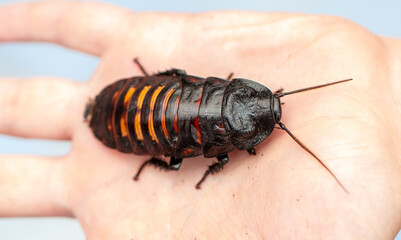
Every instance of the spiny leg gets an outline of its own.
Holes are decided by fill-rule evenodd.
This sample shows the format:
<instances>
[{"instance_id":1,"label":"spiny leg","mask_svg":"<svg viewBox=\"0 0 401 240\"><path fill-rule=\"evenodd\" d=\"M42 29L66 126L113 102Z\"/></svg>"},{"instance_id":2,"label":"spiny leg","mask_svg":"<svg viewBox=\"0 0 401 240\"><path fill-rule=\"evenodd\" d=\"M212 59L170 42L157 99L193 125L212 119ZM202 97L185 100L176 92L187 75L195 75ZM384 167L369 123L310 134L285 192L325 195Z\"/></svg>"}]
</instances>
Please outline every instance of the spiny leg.
<instances>
[{"instance_id":1,"label":"spiny leg","mask_svg":"<svg viewBox=\"0 0 401 240\"><path fill-rule=\"evenodd\" d=\"M212 174L216 173L222 170L224 166L229 160L228 156L227 155L223 155L225 156L217 157L218 161L219 162L213 163L215 164L210 165L204 174L202 178L196 185L196 189L200 189L201 187L201 185L209 174L211 173Z\"/></svg>"},{"instance_id":2,"label":"spiny leg","mask_svg":"<svg viewBox=\"0 0 401 240\"><path fill-rule=\"evenodd\" d=\"M151 164L149 165L154 165L154 166L166 171L174 170L178 170L180 168L182 161L182 159L178 159L173 157L171 157L170 162L170 164L169 164L165 161L155 158L151 158L151 159L144 162L139 169L137 173L133 179L136 181L139 179L139 176L142 171L146 165Z\"/></svg>"},{"instance_id":3,"label":"spiny leg","mask_svg":"<svg viewBox=\"0 0 401 240\"><path fill-rule=\"evenodd\" d=\"M138 58L134 58L134 60L133 60L141 71L145 76L149 76L149 75L146 71L142 65L139 61Z\"/></svg>"},{"instance_id":4,"label":"spiny leg","mask_svg":"<svg viewBox=\"0 0 401 240\"><path fill-rule=\"evenodd\" d=\"M168 166L167 162L164 161L159 159L153 158L151 158L143 163L139 169L137 173L133 179L136 181L139 179L139 176L142 171L146 165L150 164L161 168L162 169L168 170Z\"/></svg>"}]
</instances>

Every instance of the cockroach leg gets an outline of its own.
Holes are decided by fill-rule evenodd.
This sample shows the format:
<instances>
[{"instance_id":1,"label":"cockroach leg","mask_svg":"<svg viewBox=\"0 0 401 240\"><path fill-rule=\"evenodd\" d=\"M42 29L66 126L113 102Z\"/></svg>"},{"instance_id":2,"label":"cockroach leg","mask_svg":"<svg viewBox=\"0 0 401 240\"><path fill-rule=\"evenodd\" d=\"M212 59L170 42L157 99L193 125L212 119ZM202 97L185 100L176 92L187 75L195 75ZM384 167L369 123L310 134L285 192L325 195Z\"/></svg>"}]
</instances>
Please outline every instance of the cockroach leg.
<instances>
[{"instance_id":1,"label":"cockroach leg","mask_svg":"<svg viewBox=\"0 0 401 240\"><path fill-rule=\"evenodd\" d=\"M136 65L137 65L140 70L145 76L149 76L149 75L142 65L139 61L138 58L134 58L134 60L133 60Z\"/></svg>"},{"instance_id":2,"label":"cockroach leg","mask_svg":"<svg viewBox=\"0 0 401 240\"><path fill-rule=\"evenodd\" d=\"M144 162L139 169L137 173L133 179L136 181L139 179L139 176L142 171L147 164L152 165L166 171L174 170L178 170L180 167L183 159L171 157L170 164L162 160L155 158L151 158L151 159Z\"/></svg>"},{"instance_id":3,"label":"cockroach leg","mask_svg":"<svg viewBox=\"0 0 401 240\"><path fill-rule=\"evenodd\" d=\"M204 174L202 178L196 185L196 189L200 189L201 187L201 185L209 174L214 174L222 170L224 166L229 160L228 156L227 155L223 155L225 156L217 157L218 161L219 162L213 163L215 164L210 165Z\"/></svg>"}]
</instances>

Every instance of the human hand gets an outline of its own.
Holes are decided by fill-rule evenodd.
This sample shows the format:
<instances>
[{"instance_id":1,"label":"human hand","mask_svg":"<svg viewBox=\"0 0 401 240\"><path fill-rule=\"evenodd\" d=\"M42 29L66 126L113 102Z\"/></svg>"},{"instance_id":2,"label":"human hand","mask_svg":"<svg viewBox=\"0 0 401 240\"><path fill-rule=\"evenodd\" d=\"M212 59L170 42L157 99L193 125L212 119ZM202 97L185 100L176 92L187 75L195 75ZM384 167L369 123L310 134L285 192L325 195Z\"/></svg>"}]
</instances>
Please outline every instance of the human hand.
<instances>
[{"instance_id":1,"label":"human hand","mask_svg":"<svg viewBox=\"0 0 401 240\"><path fill-rule=\"evenodd\" d=\"M0 216L69 216L78 218L89 239L186 239L190 238L205 239L313 239L394 238L400 227L401 174L400 163L400 84L401 41L375 36L357 25L335 17L302 15L298 14L229 12L196 14L134 13L110 5L80 2L41 2L10 5L0 7L0 41L43 41L55 43L101 57L100 65L88 82L80 83L58 78L35 78L22 81L6 78L0 79L0 133L22 137L54 139L72 139L72 151L65 157L0 156ZM160 172L152 168L145 168L138 183L131 181L139 166L150 157L123 154L108 148L96 139L82 116L87 99L94 96L105 86L119 79L142 74L131 61L137 56L150 73L174 67L184 69L191 75L225 77L230 73L260 82L274 91L281 87L291 90L349 78L355 81L304 93L284 97L282 122L330 168L351 194L346 194L321 166L283 131L275 130L269 138L256 147L257 156L250 156L243 150L229 154L230 161L221 173L208 177L199 192L194 186L213 159L196 158L185 159L179 172Z\"/></svg>"}]
</instances>

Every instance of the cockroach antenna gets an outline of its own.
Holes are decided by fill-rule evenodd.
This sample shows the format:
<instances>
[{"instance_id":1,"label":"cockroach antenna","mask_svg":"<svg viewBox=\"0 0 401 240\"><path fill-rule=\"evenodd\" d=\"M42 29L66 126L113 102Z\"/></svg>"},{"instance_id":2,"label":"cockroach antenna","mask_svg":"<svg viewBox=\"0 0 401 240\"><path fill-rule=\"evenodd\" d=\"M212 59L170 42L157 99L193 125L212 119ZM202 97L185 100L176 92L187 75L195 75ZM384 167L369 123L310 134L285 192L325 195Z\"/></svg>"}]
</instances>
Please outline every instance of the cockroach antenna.
<instances>
[{"instance_id":1,"label":"cockroach antenna","mask_svg":"<svg viewBox=\"0 0 401 240\"><path fill-rule=\"evenodd\" d=\"M297 93L311 90L326 87L332 85L333 85L349 81L353 80L352 77L351 79L347 79L333 82L325 84L314 86L306 88L304 88L287 92L280 92L278 95L278 97L282 97L288 95Z\"/></svg>"},{"instance_id":2,"label":"cockroach antenna","mask_svg":"<svg viewBox=\"0 0 401 240\"><path fill-rule=\"evenodd\" d=\"M282 130L286 131L289 136L302 148L316 159L330 174L347 194L349 194L348 190L347 190L339 180L334 174L323 162L294 135L288 130L282 122L278 122L277 124L279 125ZM346 80L342 80L325 84L315 86L296 90L287 92L282 92L282 90L277 93L277 97L281 97L292 94L306 91L320 88L332 85L349 81L353 80L351 79L344 79Z\"/></svg>"},{"instance_id":3,"label":"cockroach antenna","mask_svg":"<svg viewBox=\"0 0 401 240\"><path fill-rule=\"evenodd\" d=\"M334 174L319 158L310 150L296 137L287 129L283 123L279 122L278 123L279 125L281 129L282 129L288 133L292 139L306 151L316 159L330 174L347 194L349 194L348 190L347 190L339 180Z\"/></svg>"}]
</instances>

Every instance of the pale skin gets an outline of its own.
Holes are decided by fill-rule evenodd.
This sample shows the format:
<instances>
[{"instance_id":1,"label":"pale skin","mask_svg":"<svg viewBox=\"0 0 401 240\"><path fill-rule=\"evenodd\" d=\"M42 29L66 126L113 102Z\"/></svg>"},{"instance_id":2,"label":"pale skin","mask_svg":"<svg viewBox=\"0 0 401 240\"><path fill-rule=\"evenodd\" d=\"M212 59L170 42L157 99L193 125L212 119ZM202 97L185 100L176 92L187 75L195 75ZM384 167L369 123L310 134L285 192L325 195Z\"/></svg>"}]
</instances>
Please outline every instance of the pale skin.
<instances>
[{"instance_id":1,"label":"pale skin","mask_svg":"<svg viewBox=\"0 0 401 240\"><path fill-rule=\"evenodd\" d=\"M0 80L0 133L24 138L67 139L72 141L72 151L65 156L54 158L49 157L0 155L0 216L65 216L78 218L88 239L374 239L393 239L401 227L401 121L401 41L377 36L346 20L334 17L278 13L222 12L196 14L136 13L106 4L68 2L40 2L8 5L0 7L0 42L43 41L57 44L97 56L102 60L92 77L84 83L53 77L40 77L33 79L13 79L3 76ZM329 167L349 192L345 193L328 172L294 142L284 131L276 129L267 140L255 147L257 156L249 156L245 150L229 154L230 161L221 173L209 177L198 191L194 186L214 159L197 158L185 159L179 172L162 172L152 167L145 168L138 182L131 181L138 168L149 157L122 153L106 147L94 137L83 117L85 103L105 86L121 78L143 74L131 61L137 56L148 72L158 72L172 67L184 69L191 75L225 77L232 71L235 77L249 78L263 84L274 91L282 87L287 91L349 78L353 81L317 90L284 97L282 122Z\"/></svg>"}]
</instances>

